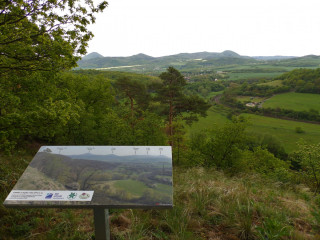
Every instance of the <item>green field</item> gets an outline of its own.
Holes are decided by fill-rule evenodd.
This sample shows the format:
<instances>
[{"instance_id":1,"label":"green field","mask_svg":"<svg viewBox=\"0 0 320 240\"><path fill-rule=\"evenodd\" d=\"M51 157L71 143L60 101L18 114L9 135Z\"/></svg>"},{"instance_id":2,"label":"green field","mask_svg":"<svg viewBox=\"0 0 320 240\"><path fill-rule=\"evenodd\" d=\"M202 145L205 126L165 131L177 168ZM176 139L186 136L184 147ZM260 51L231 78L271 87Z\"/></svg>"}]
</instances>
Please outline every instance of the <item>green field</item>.
<instances>
[{"instance_id":1,"label":"green field","mask_svg":"<svg viewBox=\"0 0 320 240\"><path fill-rule=\"evenodd\" d=\"M136 195L141 196L147 188L147 186L143 183L139 181L133 180L117 180L114 184L115 187L126 191L132 194Z\"/></svg>"},{"instance_id":2,"label":"green field","mask_svg":"<svg viewBox=\"0 0 320 240\"><path fill-rule=\"evenodd\" d=\"M251 114L241 114L248 119L250 124L247 129L248 132L261 135L265 134L272 135L281 142L286 151L289 153L293 151L297 148L297 143L300 139L304 139L306 142L314 144L320 142L320 125L279 119L267 117ZM190 127L186 127L188 136L192 133L207 129L212 129L216 127L220 127L225 123L230 121L226 116L226 112L217 108L218 107L213 107L208 110L208 116L205 118L199 118L201 119ZM306 133L296 133L296 127L300 127Z\"/></svg>"},{"instance_id":3,"label":"green field","mask_svg":"<svg viewBox=\"0 0 320 240\"><path fill-rule=\"evenodd\" d=\"M283 81L281 80L273 80L275 81L265 82L267 83L261 83L257 85L264 86L279 87L283 86Z\"/></svg>"},{"instance_id":4,"label":"green field","mask_svg":"<svg viewBox=\"0 0 320 240\"><path fill-rule=\"evenodd\" d=\"M287 93L276 95L266 101L263 105L264 108L278 108L289 109L299 111L310 111L308 110L313 109L319 111L320 111L320 94L299 93L289 92L291 93Z\"/></svg>"},{"instance_id":5,"label":"green field","mask_svg":"<svg viewBox=\"0 0 320 240\"><path fill-rule=\"evenodd\" d=\"M297 149L297 143L300 139L304 139L306 142L314 144L320 142L320 125L293 121L279 119L275 118L267 117L251 114L241 114L250 120L251 125L248 127L248 131L254 133L267 134L271 135L275 137L280 141L287 152L291 152ZM305 133L300 134L295 131L296 127L300 127Z\"/></svg>"},{"instance_id":6,"label":"green field","mask_svg":"<svg viewBox=\"0 0 320 240\"><path fill-rule=\"evenodd\" d=\"M282 73L276 72L267 73L263 72L245 72L241 73L228 73L229 78L230 76L229 80L237 80L250 79L265 78L270 79L278 76Z\"/></svg>"},{"instance_id":7,"label":"green field","mask_svg":"<svg viewBox=\"0 0 320 240\"><path fill-rule=\"evenodd\" d=\"M194 122L191 126L186 125L187 135L191 135L192 133L207 129L213 129L226 123L231 121L226 117L227 113L221 108L221 109L217 107L211 107L207 112L208 116L206 117L201 117L198 122Z\"/></svg>"},{"instance_id":8,"label":"green field","mask_svg":"<svg viewBox=\"0 0 320 240\"><path fill-rule=\"evenodd\" d=\"M293 69L295 69L294 68L283 66L279 66L271 64L269 64L266 62L260 62L255 64L235 65L224 66L219 69L225 72L226 72L229 77L228 80L258 79L262 78L267 79L271 79L282 74L282 73L287 72Z\"/></svg>"}]
</instances>

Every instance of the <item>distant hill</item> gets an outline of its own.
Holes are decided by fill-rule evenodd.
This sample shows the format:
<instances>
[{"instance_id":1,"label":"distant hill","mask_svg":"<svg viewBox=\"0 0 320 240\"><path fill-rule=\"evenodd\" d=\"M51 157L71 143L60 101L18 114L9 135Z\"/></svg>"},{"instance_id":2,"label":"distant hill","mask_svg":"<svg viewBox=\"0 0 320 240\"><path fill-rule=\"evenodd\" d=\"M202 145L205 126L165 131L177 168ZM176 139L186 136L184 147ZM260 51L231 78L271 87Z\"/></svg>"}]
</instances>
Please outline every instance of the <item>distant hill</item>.
<instances>
[{"instance_id":1,"label":"distant hill","mask_svg":"<svg viewBox=\"0 0 320 240\"><path fill-rule=\"evenodd\" d=\"M232 51L228 50L225 51L219 54L223 57L237 58L241 58L244 57Z\"/></svg>"},{"instance_id":2,"label":"distant hill","mask_svg":"<svg viewBox=\"0 0 320 240\"><path fill-rule=\"evenodd\" d=\"M127 58L131 60L131 61L135 61L148 60L152 60L155 58L150 56L149 56L142 53L136 55L134 55L130 57Z\"/></svg>"},{"instance_id":3,"label":"distant hill","mask_svg":"<svg viewBox=\"0 0 320 240\"><path fill-rule=\"evenodd\" d=\"M278 62L275 63L279 66L282 66L298 68L310 67L319 68L320 66L320 56L314 55L307 55L307 56L291 58L290 59L276 60L274 60ZM269 61L271 62L269 63L274 63L274 61Z\"/></svg>"},{"instance_id":4,"label":"distant hill","mask_svg":"<svg viewBox=\"0 0 320 240\"><path fill-rule=\"evenodd\" d=\"M225 51L221 53L213 52L205 52L187 53L182 53L174 55L159 57L162 59L176 58L177 59L209 59L225 57L232 58L245 58L245 56L242 56L232 51L228 50Z\"/></svg>"},{"instance_id":5,"label":"distant hill","mask_svg":"<svg viewBox=\"0 0 320 240\"><path fill-rule=\"evenodd\" d=\"M78 61L79 68L85 69L100 68L109 68L133 66L137 65L146 64L150 61L154 60L154 58L150 56L143 54L139 54L128 57L97 57L91 58L93 57L86 58L91 55L90 54L88 55L81 59L83 60ZM97 56L99 55L94 55Z\"/></svg>"},{"instance_id":6,"label":"distant hill","mask_svg":"<svg viewBox=\"0 0 320 240\"><path fill-rule=\"evenodd\" d=\"M185 73L204 71L208 72L223 71L228 72L232 71L239 77L239 71L244 72L246 68L250 73L258 71L257 67L264 68L262 72L269 71L277 72L273 75L287 71L287 68L293 68L308 67L315 68L320 66L320 56L310 55L302 57L284 56L260 56L252 57L239 55L238 53L228 50L219 53L215 52L181 53L173 55L158 57L154 57L143 54L142 53L128 57L103 57L97 53L92 53L85 56L82 60L78 61L78 67L74 70L83 69L89 69L122 71L156 75L164 71L170 66L172 66ZM240 70L236 69L240 66ZM272 70L270 67L272 64Z\"/></svg>"},{"instance_id":7,"label":"distant hill","mask_svg":"<svg viewBox=\"0 0 320 240\"><path fill-rule=\"evenodd\" d=\"M88 60L98 58L102 58L104 57L100 54L96 52L93 52L89 54L83 57L82 56L82 60Z\"/></svg>"},{"instance_id":8,"label":"distant hill","mask_svg":"<svg viewBox=\"0 0 320 240\"><path fill-rule=\"evenodd\" d=\"M216 59L214 63L218 63L218 59L223 59L221 64L217 64L220 65L229 64L227 60L230 60L230 64L235 61L233 59L237 59L236 62L241 63L241 60L246 60L250 59L253 61L257 61L254 59L246 56L242 56L232 51L228 50L221 53L211 52L184 53L174 55L159 57L152 57L141 53L139 54L128 57L101 57L101 55L97 53L92 53L82 58L82 60L78 61L78 69L119 69L123 70L124 69L129 70L133 68L137 69L136 68L152 70L159 69L159 68L164 69L170 66L183 66L191 61L195 61L196 63L201 65L201 61L203 62L208 61L212 59Z\"/></svg>"},{"instance_id":9,"label":"distant hill","mask_svg":"<svg viewBox=\"0 0 320 240\"><path fill-rule=\"evenodd\" d=\"M282 56L276 55L278 56L253 56L252 58L259 60L281 60L285 59L296 58L296 56Z\"/></svg>"}]
</instances>

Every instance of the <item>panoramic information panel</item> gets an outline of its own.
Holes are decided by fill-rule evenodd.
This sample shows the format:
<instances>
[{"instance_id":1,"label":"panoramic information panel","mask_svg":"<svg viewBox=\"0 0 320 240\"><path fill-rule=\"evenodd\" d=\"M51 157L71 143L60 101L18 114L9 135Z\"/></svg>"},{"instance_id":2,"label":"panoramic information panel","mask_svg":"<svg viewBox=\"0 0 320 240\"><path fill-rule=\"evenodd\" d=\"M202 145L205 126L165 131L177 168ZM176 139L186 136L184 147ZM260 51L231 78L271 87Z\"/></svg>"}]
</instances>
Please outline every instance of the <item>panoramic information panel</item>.
<instances>
[{"instance_id":1,"label":"panoramic information panel","mask_svg":"<svg viewBox=\"0 0 320 240\"><path fill-rule=\"evenodd\" d=\"M8 207L71 207L91 208L95 207L116 208L169 208L173 206L172 171L172 154L170 146L42 146L35 156L13 189L5 200L4 205Z\"/></svg>"}]
</instances>

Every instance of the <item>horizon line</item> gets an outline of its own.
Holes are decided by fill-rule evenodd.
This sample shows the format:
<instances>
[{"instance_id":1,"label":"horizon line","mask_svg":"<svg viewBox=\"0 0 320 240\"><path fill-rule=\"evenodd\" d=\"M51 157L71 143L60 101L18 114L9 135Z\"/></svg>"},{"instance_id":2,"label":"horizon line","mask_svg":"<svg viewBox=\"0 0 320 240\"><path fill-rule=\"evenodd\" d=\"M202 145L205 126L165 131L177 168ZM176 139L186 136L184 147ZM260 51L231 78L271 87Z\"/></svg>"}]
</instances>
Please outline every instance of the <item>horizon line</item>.
<instances>
[{"instance_id":1,"label":"horizon line","mask_svg":"<svg viewBox=\"0 0 320 240\"><path fill-rule=\"evenodd\" d=\"M140 52L132 55L121 55L105 56L100 53L96 51L93 51L82 56L82 58L90 54L95 53L99 54L100 55L105 58L105 57L114 58L119 58L123 57L123 58L135 56L140 55L145 55L149 57L158 58L172 56L181 54L185 54L204 53L222 53L228 51L229 51L233 52L241 56L248 57L294 57L303 57L312 55L316 56L320 56L320 55L314 54L312 53L304 55L282 55L284 54L266 55L244 55L240 54L235 51L231 50L225 50L220 52L212 51L205 51L187 52L181 52L173 54L163 55L158 56L154 56L144 53Z\"/></svg>"}]
</instances>

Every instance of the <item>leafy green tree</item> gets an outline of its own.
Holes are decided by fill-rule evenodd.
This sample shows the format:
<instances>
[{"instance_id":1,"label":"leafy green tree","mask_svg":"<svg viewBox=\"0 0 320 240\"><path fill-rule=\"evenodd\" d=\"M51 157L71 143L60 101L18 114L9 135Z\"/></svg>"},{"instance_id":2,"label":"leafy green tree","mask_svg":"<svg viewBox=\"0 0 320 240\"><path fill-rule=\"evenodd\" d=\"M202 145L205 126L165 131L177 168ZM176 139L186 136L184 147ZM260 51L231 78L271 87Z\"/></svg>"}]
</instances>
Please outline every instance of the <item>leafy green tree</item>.
<instances>
[{"instance_id":1,"label":"leafy green tree","mask_svg":"<svg viewBox=\"0 0 320 240\"><path fill-rule=\"evenodd\" d=\"M245 142L246 136L245 131L247 124L246 122L240 121L234 118L232 123L228 123L222 128L217 130L215 134L215 139L214 137L213 145L215 150L214 161L215 165L220 168L226 168L224 169L232 168L237 160L241 151L241 150L245 148Z\"/></svg>"},{"instance_id":2,"label":"leafy green tree","mask_svg":"<svg viewBox=\"0 0 320 240\"><path fill-rule=\"evenodd\" d=\"M136 128L134 139L135 139L134 144L139 145L152 145L159 146L164 145L167 139L165 133L164 128L165 130L164 122L162 118L154 113L146 112L144 112L142 116L137 123Z\"/></svg>"},{"instance_id":3,"label":"leafy green tree","mask_svg":"<svg viewBox=\"0 0 320 240\"><path fill-rule=\"evenodd\" d=\"M88 25L95 22L95 14L102 11L107 6L107 2L104 1L96 6L93 0L82 1L78 0L41 0L37 1L19 0L14 0L10 1L0 1L0 75L10 75L14 72L21 72L41 70L42 71L50 71L70 68L75 66L79 56L86 53L86 45L93 35L87 28Z\"/></svg>"},{"instance_id":4,"label":"leafy green tree","mask_svg":"<svg viewBox=\"0 0 320 240\"><path fill-rule=\"evenodd\" d=\"M275 136L268 134L264 134L261 140L260 145L264 148L265 148L276 157L283 160L287 159L288 155L285 150L281 143Z\"/></svg>"},{"instance_id":5,"label":"leafy green tree","mask_svg":"<svg viewBox=\"0 0 320 240\"><path fill-rule=\"evenodd\" d=\"M245 131L247 124L247 122L241 119L233 118L233 122L225 124L223 127L215 129L209 130L193 135L190 144L191 148L196 150L200 152L204 157L204 165L209 166L214 166L220 169L233 170L237 164L237 161L240 159L242 150L246 149L246 139L247 137Z\"/></svg>"},{"instance_id":6,"label":"leafy green tree","mask_svg":"<svg viewBox=\"0 0 320 240\"><path fill-rule=\"evenodd\" d=\"M0 103L2 99L5 104L0 104L1 111L0 120L0 148L9 150L16 144L22 140L30 141L35 140L51 140L55 137L57 132L70 120L74 120L78 117L76 112L78 107L67 93L69 89L58 87L61 79L53 76L49 73L34 72L33 74L26 76L11 76L10 81L6 81L6 85L0 85L0 92L5 93L0 95Z\"/></svg>"},{"instance_id":7,"label":"leafy green tree","mask_svg":"<svg viewBox=\"0 0 320 240\"><path fill-rule=\"evenodd\" d=\"M98 133L99 144L108 145L127 145L131 144L131 131L130 127L127 123L122 117L121 119L121 113L115 109L115 110L108 108L106 113L102 118L100 123L99 134Z\"/></svg>"},{"instance_id":8,"label":"leafy green tree","mask_svg":"<svg viewBox=\"0 0 320 240\"><path fill-rule=\"evenodd\" d=\"M19 0L0 1L0 149L11 149L19 142L23 140L37 140L54 141L55 136L71 121L76 124L79 119L79 111L81 103L75 101L74 92L70 95L70 91L65 87L57 73L62 70L69 69L75 66L77 61L86 51L87 44L93 35L88 29L88 25L95 22L95 15L103 10L107 5L105 1L97 5L91 0L86 1L74 0L41 0L37 1Z\"/></svg>"},{"instance_id":9,"label":"leafy green tree","mask_svg":"<svg viewBox=\"0 0 320 240\"><path fill-rule=\"evenodd\" d=\"M176 106L181 105L181 101L183 101L184 97L183 92L183 88L186 84L186 82L184 78L179 71L173 68L174 67L168 67L167 72L163 72L159 77L161 78L163 82L158 92L159 96L159 99L161 103L168 105L168 110L167 110L169 126L169 135L172 136L173 132L172 123L177 111Z\"/></svg>"},{"instance_id":10,"label":"leafy green tree","mask_svg":"<svg viewBox=\"0 0 320 240\"><path fill-rule=\"evenodd\" d=\"M105 135L101 132L105 129L105 117L112 111L111 107L115 105L115 94L110 82L100 75L92 76L83 76L71 73L65 73L61 75L61 82L59 85L62 91L68 88L68 98L65 99L72 103L72 105L77 107L76 115L79 116L75 119L70 118L67 124L63 127L59 133L59 142L63 142L67 144L104 144L103 136ZM112 130L115 130L115 125Z\"/></svg>"},{"instance_id":11,"label":"leafy green tree","mask_svg":"<svg viewBox=\"0 0 320 240\"><path fill-rule=\"evenodd\" d=\"M128 140L130 139L130 144L135 144L143 142L144 130L153 128L153 125L145 126L144 123L145 117L144 113L148 108L150 97L149 93L147 91L146 85L139 80L133 79L125 76L117 79L114 84L118 91L118 97L122 97L124 99L119 101L121 105L124 104L129 106L129 114L125 111L123 111L123 115L125 118L127 123L130 127L130 132ZM140 128L143 126L147 127L143 129ZM157 125L155 121L155 125Z\"/></svg>"},{"instance_id":12,"label":"leafy green tree","mask_svg":"<svg viewBox=\"0 0 320 240\"><path fill-rule=\"evenodd\" d=\"M247 150L243 151L241 159L243 161L240 161L242 165L240 168L241 168L245 171L247 171L245 170L257 172L265 175L269 175L269 176L273 174L280 169L288 170L290 165L286 162L277 158L270 152L266 149L260 148L262 147L257 147L251 151Z\"/></svg>"},{"instance_id":13,"label":"leafy green tree","mask_svg":"<svg viewBox=\"0 0 320 240\"><path fill-rule=\"evenodd\" d=\"M139 81L135 80L132 80L127 77L123 77L116 80L115 85L118 90L119 90L120 94L129 99L129 103L131 115L132 119L136 110L134 106L137 105L142 108L146 109L148 105L149 99L149 95L147 92L146 86Z\"/></svg>"},{"instance_id":14,"label":"leafy green tree","mask_svg":"<svg viewBox=\"0 0 320 240\"><path fill-rule=\"evenodd\" d=\"M304 142L299 142L299 148L296 152L295 156L300 163L301 167L301 171L307 183L308 184L313 188L314 192L320 192L320 143L318 144L308 144Z\"/></svg>"},{"instance_id":15,"label":"leafy green tree","mask_svg":"<svg viewBox=\"0 0 320 240\"><path fill-rule=\"evenodd\" d=\"M182 116L190 122L197 120L197 114L201 114L202 116L206 116L206 112L209 106L205 101L197 96L188 96L183 93L184 87L187 83L183 76L179 71L172 67L169 67L166 72L161 73L159 77L163 81L159 85L157 90L158 98L161 104L165 106L163 113L167 116L168 122L168 133L169 137L173 136L173 123L174 119L178 116ZM172 141L169 142L172 144Z\"/></svg>"}]
</instances>

